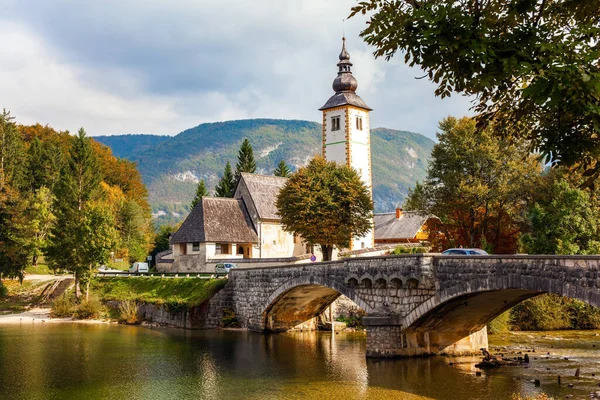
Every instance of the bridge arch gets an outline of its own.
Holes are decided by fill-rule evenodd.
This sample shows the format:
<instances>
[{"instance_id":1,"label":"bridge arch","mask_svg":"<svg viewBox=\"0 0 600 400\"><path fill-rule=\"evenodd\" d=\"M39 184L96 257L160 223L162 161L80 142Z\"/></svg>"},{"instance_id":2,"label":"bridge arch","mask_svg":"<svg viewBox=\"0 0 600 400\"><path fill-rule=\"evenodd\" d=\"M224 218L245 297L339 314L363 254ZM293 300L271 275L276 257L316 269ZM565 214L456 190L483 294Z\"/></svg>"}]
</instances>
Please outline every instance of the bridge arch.
<instances>
[{"instance_id":1,"label":"bridge arch","mask_svg":"<svg viewBox=\"0 0 600 400\"><path fill-rule=\"evenodd\" d=\"M287 281L274 290L266 299L261 315L262 325L265 331L285 331L320 314L334 301L341 295L348 297L359 307L367 312L371 310L369 304L356 294L352 288L331 279L311 276L302 276Z\"/></svg>"},{"instance_id":2,"label":"bridge arch","mask_svg":"<svg viewBox=\"0 0 600 400\"><path fill-rule=\"evenodd\" d=\"M600 292L597 288L574 285L557 279L542 277L503 276L485 279L466 280L459 284L443 289L436 295L431 297L404 317L406 327L410 327L417 323L422 324L425 317L442 308L447 310L456 308L466 301L468 308L470 298L472 304L481 304L481 300L487 299L496 301L495 308L489 310L488 319L483 325L510 308L526 299L547 293L551 293L579 300L595 307L600 307Z\"/></svg>"}]
</instances>

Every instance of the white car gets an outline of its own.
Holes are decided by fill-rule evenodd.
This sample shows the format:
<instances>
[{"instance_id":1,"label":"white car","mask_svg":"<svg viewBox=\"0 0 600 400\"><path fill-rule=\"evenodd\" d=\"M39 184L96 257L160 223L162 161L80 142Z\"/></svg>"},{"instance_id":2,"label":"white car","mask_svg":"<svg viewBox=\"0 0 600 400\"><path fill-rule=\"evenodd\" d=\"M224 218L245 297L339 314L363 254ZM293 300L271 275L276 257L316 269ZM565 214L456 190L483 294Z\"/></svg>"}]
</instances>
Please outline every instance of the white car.
<instances>
[{"instance_id":1,"label":"white car","mask_svg":"<svg viewBox=\"0 0 600 400\"><path fill-rule=\"evenodd\" d=\"M129 268L129 272L139 273L142 272L149 272L149 268L148 263L144 262L136 262Z\"/></svg>"},{"instance_id":2,"label":"white car","mask_svg":"<svg viewBox=\"0 0 600 400\"><path fill-rule=\"evenodd\" d=\"M215 273L220 274L225 274L229 273L230 270L234 268L237 268L237 265L232 263L218 263L215 268Z\"/></svg>"}]
</instances>

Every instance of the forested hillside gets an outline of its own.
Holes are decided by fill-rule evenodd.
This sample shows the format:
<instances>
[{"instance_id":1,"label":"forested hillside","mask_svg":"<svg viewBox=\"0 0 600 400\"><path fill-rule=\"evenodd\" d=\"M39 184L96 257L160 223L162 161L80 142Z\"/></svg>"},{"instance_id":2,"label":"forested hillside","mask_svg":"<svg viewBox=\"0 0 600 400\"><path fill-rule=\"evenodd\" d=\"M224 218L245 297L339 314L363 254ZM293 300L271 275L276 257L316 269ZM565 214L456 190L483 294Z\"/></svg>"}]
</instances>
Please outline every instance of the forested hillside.
<instances>
[{"instance_id":1,"label":"forested hillside","mask_svg":"<svg viewBox=\"0 0 600 400\"><path fill-rule=\"evenodd\" d=\"M132 145L137 135L128 135L94 138L100 142L121 149L129 149L124 157L136 162L149 191L149 196L154 215L162 222L174 222L181 219L189 210L189 204L193 197L198 179L205 179L209 191L213 189L219 178L227 161L234 163L241 143L246 136L254 149L258 173L272 174L281 159L295 170L321 151L321 125L315 122L292 120L254 119L202 124L149 146L153 139L147 135L140 135L140 146L145 149L135 149ZM372 156L375 211L388 211L402 203L408 191L416 181L424 179L433 141L417 133L380 128L372 130Z\"/></svg>"},{"instance_id":2,"label":"forested hillside","mask_svg":"<svg viewBox=\"0 0 600 400\"><path fill-rule=\"evenodd\" d=\"M169 139L169 136L164 136L145 134L123 134L125 135L109 136L98 136L93 139L111 148L113 155L122 158L130 158L137 153L159 144Z\"/></svg>"}]
</instances>

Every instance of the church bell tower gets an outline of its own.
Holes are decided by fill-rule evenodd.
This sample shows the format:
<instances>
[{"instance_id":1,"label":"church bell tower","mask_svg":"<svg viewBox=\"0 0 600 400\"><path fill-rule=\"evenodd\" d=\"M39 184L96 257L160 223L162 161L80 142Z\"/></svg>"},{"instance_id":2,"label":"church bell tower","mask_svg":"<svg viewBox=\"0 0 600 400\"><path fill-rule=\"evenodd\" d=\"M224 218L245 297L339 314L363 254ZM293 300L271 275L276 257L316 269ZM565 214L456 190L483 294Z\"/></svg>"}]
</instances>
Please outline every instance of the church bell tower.
<instances>
[{"instance_id":1,"label":"church bell tower","mask_svg":"<svg viewBox=\"0 0 600 400\"><path fill-rule=\"evenodd\" d=\"M322 149L322 154L325 159L349 166L355 169L372 194L372 180L369 113L372 109L356 94L358 84L351 71L352 64L350 60L350 56L345 47L345 38L343 38L343 44L338 63L338 73L332 84L335 94L319 109L323 114ZM350 242L350 250L374 247L374 234L373 229L362 237L353 237Z\"/></svg>"}]
</instances>

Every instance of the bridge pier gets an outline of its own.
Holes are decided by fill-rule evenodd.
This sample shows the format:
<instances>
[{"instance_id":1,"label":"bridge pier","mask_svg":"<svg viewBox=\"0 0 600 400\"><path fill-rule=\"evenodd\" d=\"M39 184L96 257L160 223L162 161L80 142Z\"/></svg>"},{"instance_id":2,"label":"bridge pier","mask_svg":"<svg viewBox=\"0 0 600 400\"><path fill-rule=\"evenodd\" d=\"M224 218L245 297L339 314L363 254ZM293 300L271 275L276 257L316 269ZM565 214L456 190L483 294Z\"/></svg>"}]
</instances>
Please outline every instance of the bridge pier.
<instances>
[{"instance_id":1,"label":"bridge pier","mask_svg":"<svg viewBox=\"0 0 600 400\"><path fill-rule=\"evenodd\" d=\"M368 315L362 318L367 331L367 337L366 356L373 358L388 358L411 357L439 355L450 355L454 356L465 355L481 355L481 348L488 348L487 330L486 326L479 330L471 333L457 332L443 332L431 330L413 329L404 329L402 324L401 317L397 315L382 316L378 315Z\"/></svg>"}]
</instances>

